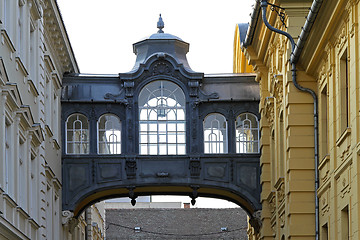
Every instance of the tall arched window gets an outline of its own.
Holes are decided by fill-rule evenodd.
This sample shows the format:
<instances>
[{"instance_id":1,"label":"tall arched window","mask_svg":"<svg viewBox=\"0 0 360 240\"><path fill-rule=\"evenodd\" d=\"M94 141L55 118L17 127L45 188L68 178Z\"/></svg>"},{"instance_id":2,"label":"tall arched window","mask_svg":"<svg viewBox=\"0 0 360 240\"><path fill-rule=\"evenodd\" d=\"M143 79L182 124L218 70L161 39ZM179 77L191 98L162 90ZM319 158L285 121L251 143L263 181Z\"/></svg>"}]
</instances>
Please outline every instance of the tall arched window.
<instances>
[{"instance_id":1,"label":"tall arched window","mask_svg":"<svg viewBox=\"0 0 360 240\"><path fill-rule=\"evenodd\" d=\"M177 85L169 81L161 80L154 81L144 86L139 95L139 153L142 155L182 155L186 154L186 135L185 100L185 96L181 88Z\"/></svg>"},{"instance_id":2,"label":"tall arched window","mask_svg":"<svg viewBox=\"0 0 360 240\"><path fill-rule=\"evenodd\" d=\"M228 153L227 132L227 123L226 119L222 114L216 113L212 113L207 116L204 120L203 124L204 130L203 128L204 134L204 153L216 154L217 153Z\"/></svg>"},{"instance_id":3,"label":"tall arched window","mask_svg":"<svg viewBox=\"0 0 360 240\"><path fill-rule=\"evenodd\" d=\"M104 114L106 115L102 115L98 121L98 153L101 154L121 154L121 123L120 119L116 116L112 114Z\"/></svg>"},{"instance_id":4,"label":"tall arched window","mask_svg":"<svg viewBox=\"0 0 360 240\"><path fill-rule=\"evenodd\" d=\"M89 153L89 125L88 120L84 115L80 114L71 114L73 115L69 116L66 122L66 153L69 154L85 154Z\"/></svg>"},{"instance_id":5,"label":"tall arched window","mask_svg":"<svg viewBox=\"0 0 360 240\"><path fill-rule=\"evenodd\" d=\"M237 117L236 122L236 152L239 153L258 153L259 151L259 124L258 120L256 116L250 113L242 113Z\"/></svg>"}]
</instances>

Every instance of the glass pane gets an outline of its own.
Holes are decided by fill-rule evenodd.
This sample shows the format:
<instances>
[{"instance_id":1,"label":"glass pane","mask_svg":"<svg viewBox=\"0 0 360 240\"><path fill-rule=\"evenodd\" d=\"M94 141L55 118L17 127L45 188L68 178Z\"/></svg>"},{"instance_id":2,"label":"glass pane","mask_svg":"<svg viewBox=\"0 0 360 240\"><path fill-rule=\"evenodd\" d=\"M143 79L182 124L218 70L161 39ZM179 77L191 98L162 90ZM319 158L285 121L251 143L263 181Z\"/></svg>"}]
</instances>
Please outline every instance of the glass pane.
<instances>
[{"instance_id":1,"label":"glass pane","mask_svg":"<svg viewBox=\"0 0 360 240\"><path fill-rule=\"evenodd\" d=\"M140 144L140 154L157 154L161 155L172 154L179 154L177 142L181 142L185 146L185 96L181 88L171 81L166 81L160 80L158 81L154 81L146 85L140 92L138 100L139 104L140 128L139 134L140 138L139 143L143 144L147 144L147 151L143 150ZM173 144L170 147L169 143ZM145 110L147 114L144 114Z\"/></svg>"},{"instance_id":2,"label":"glass pane","mask_svg":"<svg viewBox=\"0 0 360 240\"><path fill-rule=\"evenodd\" d=\"M162 155L167 155L167 145L165 144L160 144L159 147L159 154Z\"/></svg>"},{"instance_id":3,"label":"glass pane","mask_svg":"<svg viewBox=\"0 0 360 240\"><path fill-rule=\"evenodd\" d=\"M148 139L148 135L144 134L143 134L141 135L140 136L140 143L147 143L148 141L147 137Z\"/></svg>"},{"instance_id":4,"label":"glass pane","mask_svg":"<svg viewBox=\"0 0 360 240\"><path fill-rule=\"evenodd\" d=\"M238 116L236 122L236 147L237 153L258 153L259 151L259 130L257 117L255 115L248 113L243 113Z\"/></svg>"},{"instance_id":5,"label":"glass pane","mask_svg":"<svg viewBox=\"0 0 360 240\"><path fill-rule=\"evenodd\" d=\"M158 136L154 134L150 135L149 136L149 142L152 143L157 143L158 139Z\"/></svg>"},{"instance_id":6,"label":"glass pane","mask_svg":"<svg viewBox=\"0 0 360 240\"><path fill-rule=\"evenodd\" d=\"M140 154L148 154L147 149L148 146L143 144L141 144L140 147Z\"/></svg>"},{"instance_id":7,"label":"glass pane","mask_svg":"<svg viewBox=\"0 0 360 240\"><path fill-rule=\"evenodd\" d=\"M176 148L176 144L169 144L168 147L168 154L171 155L176 155L177 153Z\"/></svg>"},{"instance_id":8,"label":"glass pane","mask_svg":"<svg viewBox=\"0 0 360 240\"><path fill-rule=\"evenodd\" d=\"M149 154L152 155L157 155L158 154L157 149L157 145L155 145L151 144L149 147Z\"/></svg>"},{"instance_id":9,"label":"glass pane","mask_svg":"<svg viewBox=\"0 0 360 240\"><path fill-rule=\"evenodd\" d=\"M186 154L186 145L184 144L178 144L178 154Z\"/></svg>"},{"instance_id":10,"label":"glass pane","mask_svg":"<svg viewBox=\"0 0 360 240\"><path fill-rule=\"evenodd\" d=\"M144 131L148 131L148 125L146 124L140 124L140 131L143 132Z\"/></svg>"},{"instance_id":11,"label":"glass pane","mask_svg":"<svg viewBox=\"0 0 360 240\"><path fill-rule=\"evenodd\" d=\"M183 131L184 133L185 129L185 123L180 123L178 124L177 125L177 129L178 133L179 131Z\"/></svg>"},{"instance_id":12,"label":"glass pane","mask_svg":"<svg viewBox=\"0 0 360 240\"><path fill-rule=\"evenodd\" d=\"M180 134L182 135L178 135L177 138L177 142L180 143L185 143L185 134Z\"/></svg>"},{"instance_id":13,"label":"glass pane","mask_svg":"<svg viewBox=\"0 0 360 240\"><path fill-rule=\"evenodd\" d=\"M149 126L149 131L155 131L156 133L157 129L157 123L150 123Z\"/></svg>"}]
</instances>

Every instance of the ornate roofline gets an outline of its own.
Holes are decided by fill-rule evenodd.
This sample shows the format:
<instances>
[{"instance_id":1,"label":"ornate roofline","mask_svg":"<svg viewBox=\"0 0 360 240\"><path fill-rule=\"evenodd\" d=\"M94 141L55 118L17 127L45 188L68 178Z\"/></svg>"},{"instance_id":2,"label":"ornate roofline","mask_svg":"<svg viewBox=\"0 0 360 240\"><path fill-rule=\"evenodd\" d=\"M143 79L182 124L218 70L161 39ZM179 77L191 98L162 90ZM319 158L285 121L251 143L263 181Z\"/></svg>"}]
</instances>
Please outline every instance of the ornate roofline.
<instances>
[{"instance_id":1,"label":"ornate roofline","mask_svg":"<svg viewBox=\"0 0 360 240\"><path fill-rule=\"evenodd\" d=\"M79 73L79 69L66 29L58 6L55 0L51 0L49 1L44 1L42 5L43 5L44 19L44 29L48 40L52 41L53 50L59 60L57 63L60 65L61 73L70 72Z\"/></svg>"}]
</instances>

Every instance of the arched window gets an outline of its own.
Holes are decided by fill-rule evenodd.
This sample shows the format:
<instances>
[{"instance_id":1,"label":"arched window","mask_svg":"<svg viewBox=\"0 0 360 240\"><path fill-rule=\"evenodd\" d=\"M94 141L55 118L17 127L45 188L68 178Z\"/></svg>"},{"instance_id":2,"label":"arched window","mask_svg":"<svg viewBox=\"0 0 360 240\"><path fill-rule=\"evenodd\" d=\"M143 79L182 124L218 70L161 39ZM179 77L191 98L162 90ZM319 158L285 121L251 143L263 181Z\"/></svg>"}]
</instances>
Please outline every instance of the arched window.
<instances>
[{"instance_id":1,"label":"arched window","mask_svg":"<svg viewBox=\"0 0 360 240\"><path fill-rule=\"evenodd\" d=\"M204 153L216 154L219 153L228 153L227 132L227 123L226 118L221 114L217 113L213 113L206 116L203 123L204 139Z\"/></svg>"},{"instance_id":2,"label":"arched window","mask_svg":"<svg viewBox=\"0 0 360 240\"><path fill-rule=\"evenodd\" d=\"M80 114L71 114L73 115L69 116L66 122L66 153L69 154L85 154L89 153L89 124L87 119L84 115Z\"/></svg>"},{"instance_id":3,"label":"arched window","mask_svg":"<svg viewBox=\"0 0 360 240\"><path fill-rule=\"evenodd\" d=\"M185 100L185 96L181 88L177 85L169 81L161 80L148 83L140 92L138 101L139 107L139 153L142 155L182 155L186 154L186 135Z\"/></svg>"},{"instance_id":4,"label":"arched window","mask_svg":"<svg viewBox=\"0 0 360 240\"><path fill-rule=\"evenodd\" d=\"M98 121L98 153L101 154L121 154L121 123L120 119L116 116L112 114L104 114L106 115L102 115Z\"/></svg>"},{"instance_id":5,"label":"arched window","mask_svg":"<svg viewBox=\"0 0 360 240\"><path fill-rule=\"evenodd\" d=\"M236 152L239 153L258 153L259 151L259 125L258 120L256 116L250 113L242 113L237 117L236 122Z\"/></svg>"}]
</instances>

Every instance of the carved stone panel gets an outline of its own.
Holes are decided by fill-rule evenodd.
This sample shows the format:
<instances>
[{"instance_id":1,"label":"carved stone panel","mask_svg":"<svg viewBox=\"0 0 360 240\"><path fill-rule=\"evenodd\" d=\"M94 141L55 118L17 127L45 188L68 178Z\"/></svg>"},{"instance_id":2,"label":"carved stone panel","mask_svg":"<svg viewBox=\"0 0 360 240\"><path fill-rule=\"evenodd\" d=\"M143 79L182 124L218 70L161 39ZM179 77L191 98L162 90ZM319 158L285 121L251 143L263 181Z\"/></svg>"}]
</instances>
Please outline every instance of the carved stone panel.
<instances>
[{"instance_id":1,"label":"carved stone panel","mask_svg":"<svg viewBox=\"0 0 360 240\"><path fill-rule=\"evenodd\" d=\"M186 176L186 170L185 172L186 166L185 168L186 164L185 160L174 160L168 159L170 160L164 160L160 159L156 160L145 159L143 160L139 160L140 174L141 178L152 177L163 178L182 177Z\"/></svg>"},{"instance_id":2,"label":"carved stone panel","mask_svg":"<svg viewBox=\"0 0 360 240\"><path fill-rule=\"evenodd\" d=\"M100 183L108 182L113 181L117 181L122 180L122 165L121 163L107 162L101 162L97 164L97 182Z\"/></svg>"},{"instance_id":3,"label":"carved stone panel","mask_svg":"<svg viewBox=\"0 0 360 240\"><path fill-rule=\"evenodd\" d=\"M257 175L258 177L257 171L257 167L253 166L248 166L237 162L235 170L236 171L235 176L236 174L236 184L239 186L244 186L251 189L251 190L255 190L257 188L258 182Z\"/></svg>"},{"instance_id":4,"label":"carved stone panel","mask_svg":"<svg viewBox=\"0 0 360 240\"><path fill-rule=\"evenodd\" d=\"M67 165L68 169L67 170L68 174L67 178L70 180L68 182L69 186L69 191L72 192L77 192L85 188L89 185L91 170L90 164L86 163L73 163Z\"/></svg>"},{"instance_id":5,"label":"carved stone panel","mask_svg":"<svg viewBox=\"0 0 360 240\"><path fill-rule=\"evenodd\" d=\"M220 181L227 182L229 181L228 164L227 162L206 162L204 165L205 171L204 175L204 179L209 180Z\"/></svg>"}]
</instances>

